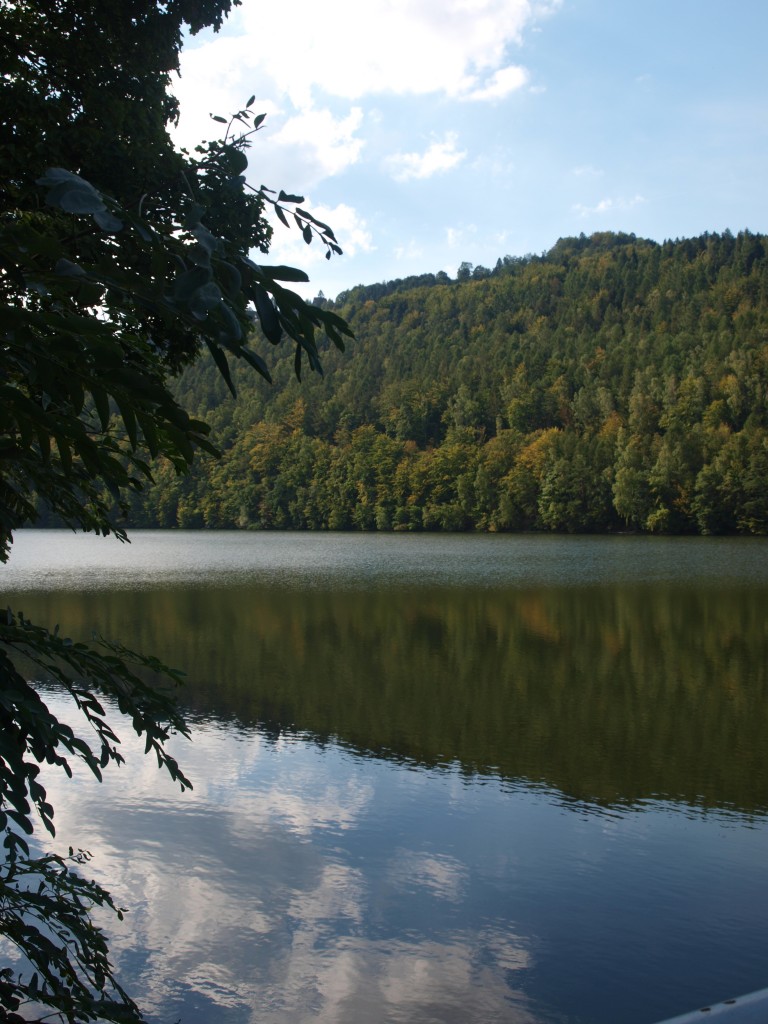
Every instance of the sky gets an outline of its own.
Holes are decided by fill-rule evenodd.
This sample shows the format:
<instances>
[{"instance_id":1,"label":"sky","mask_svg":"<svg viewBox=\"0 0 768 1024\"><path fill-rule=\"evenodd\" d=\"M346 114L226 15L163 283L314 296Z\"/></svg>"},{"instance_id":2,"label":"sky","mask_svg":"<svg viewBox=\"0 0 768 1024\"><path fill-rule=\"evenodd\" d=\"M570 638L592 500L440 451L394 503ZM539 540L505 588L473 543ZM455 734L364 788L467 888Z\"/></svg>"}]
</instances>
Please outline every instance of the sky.
<instances>
[{"instance_id":1,"label":"sky","mask_svg":"<svg viewBox=\"0 0 768 1024\"><path fill-rule=\"evenodd\" d=\"M462 261L493 268L499 257L543 253L564 236L619 230L659 241L727 230L768 231L768 0L279 0L243 0L217 35L207 32L187 39L174 87L182 112L176 140L187 147L217 134L209 115L228 116L255 95L252 111L267 115L249 150L248 182L305 196L305 207L332 227L345 254L327 261L322 244L305 245L297 231L276 226L269 261L302 267L312 280L302 293L334 298L345 288L442 270L454 277Z\"/></svg>"}]
</instances>

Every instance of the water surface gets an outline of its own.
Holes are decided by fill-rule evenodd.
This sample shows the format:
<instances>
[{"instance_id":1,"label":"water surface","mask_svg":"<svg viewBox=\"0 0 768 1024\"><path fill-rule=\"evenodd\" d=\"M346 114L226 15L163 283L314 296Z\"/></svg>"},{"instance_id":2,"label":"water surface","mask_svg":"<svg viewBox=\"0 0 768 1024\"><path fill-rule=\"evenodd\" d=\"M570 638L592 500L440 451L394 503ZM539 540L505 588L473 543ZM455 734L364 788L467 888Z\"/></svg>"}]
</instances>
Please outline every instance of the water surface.
<instances>
[{"instance_id":1,"label":"water surface","mask_svg":"<svg viewBox=\"0 0 768 1024\"><path fill-rule=\"evenodd\" d=\"M1 571L6 603L81 639L95 631L133 644L189 671L183 698L194 724L192 743L173 741L196 790L181 797L138 753L101 787L87 780L53 782L61 842L90 848L96 871L133 911L112 942L124 979L155 1021L351 1022L648 1022L768 984L768 776L765 752L768 747L768 543L759 540L200 533L135 532L132 545L53 531L19 533L10 565Z\"/></svg>"}]
</instances>

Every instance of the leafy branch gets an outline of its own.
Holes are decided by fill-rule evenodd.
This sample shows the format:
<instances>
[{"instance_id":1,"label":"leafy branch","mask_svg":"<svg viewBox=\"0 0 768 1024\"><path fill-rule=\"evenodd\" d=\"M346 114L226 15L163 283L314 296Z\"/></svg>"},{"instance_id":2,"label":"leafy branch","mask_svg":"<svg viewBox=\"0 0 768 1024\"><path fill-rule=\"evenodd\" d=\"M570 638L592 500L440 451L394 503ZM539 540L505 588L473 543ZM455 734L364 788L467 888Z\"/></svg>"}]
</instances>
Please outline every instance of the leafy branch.
<instances>
[{"instance_id":1,"label":"leafy branch","mask_svg":"<svg viewBox=\"0 0 768 1024\"><path fill-rule=\"evenodd\" d=\"M34 522L42 506L74 528L127 538L120 520L131 494L151 480L151 460L160 457L184 474L201 451L215 453L206 424L190 416L174 397L170 382L207 348L233 394L230 359L241 359L270 381L268 364L258 350L260 341L293 343L295 371L300 374L303 360L321 373L318 332L340 349L352 332L341 318L300 298L288 285L308 278L295 268L261 265L273 231L263 215L268 202L291 214L306 239L321 238L330 253L341 252L332 232L283 192L278 198L245 183L246 151L265 118L249 114L251 102L228 121L224 139L202 144L191 154L176 150L167 128L178 117L178 104L169 91L185 29L217 28L236 0L143 0L91 6L86 19L80 0L45 5L6 0L0 25L5 115L0 120L0 437L0 563L8 560L14 530ZM30 847L37 825L54 834L54 810L42 779L43 764L70 776L79 762L96 777L123 758L111 707L144 739L145 750L184 790L190 783L167 748L172 733L188 734L173 697L180 674L115 642L75 643L9 609L0 615L0 831L5 859L0 867L0 933L22 953L22 963L0 969L0 1020L15 1021L45 1011L58 1021L142 1021L140 1011L116 982L104 936L90 919L91 908L104 907L122 915L105 890L80 876L87 854L39 854ZM76 709L78 726L63 723L48 702L51 685Z\"/></svg>"},{"instance_id":2,"label":"leafy branch","mask_svg":"<svg viewBox=\"0 0 768 1024\"><path fill-rule=\"evenodd\" d=\"M307 244L311 244L313 237L317 237L327 248L325 256L329 261L333 254L342 255L343 251L329 225L321 221L308 211L297 205L305 202L304 196L286 193L282 188L279 192L262 185L257 190L243 179L244 186L255 194L263 201L271 205L282 224L287 228L291 226L289 217L293 220ZM219 115L210 115L213 121L227 125L223 144L242 152L250 145L250 138L263 127L266 114L250 115L250 109L255 101L255 96L251 96L244 108L231 116L229 120ZM236 122L249 129L236 136L232 129ZM253 119L252 127L248 125L251 115Z\"/></svg>"},{"instance_id":3,"label":"leafy branch","mask_svg":"<svg viewBox=\"0 0 768 1024\"><path fill-rule=\"evenodd\" d=\"M0 969L0 1019L11 1024L40 1024L54 1015L67 1022L101 1020L124 1024L142 1019L139 1008L115 979L105 934L90 918L93 908L109 909L121 921L125 912L100 885L81 876L78 869L86 865L91 856L86 851L70 849L67 857L51 854L34 858L22 857L9 861L0 871L0 931L24 957L28 974L15 974L12 968ZM29 1014L44 1008L53 1011L35 1018ZM24 1017L16 1012L24 1009Z\"/></svg>"},{"instance_id":4,"label":"leafy branch","mask_svg":"<svg viewBox=\"0 0 768 1024\"><path fill-rule=\"evenodd\" d=\"M172 691L181 683L181 674L152 658L100 638L96 647L65 638L8 609L0 618L0 830L6 857L0 871L0 931L21 951L30 971L29 980L9 968L0 971L0 1007L16 1012L23 1004L50 1006L64 1020L138 1021L140 1012L115 980L104 933L90 919L92 907L105 907L122 919L123 913L105 889L78 874L90 857L83 850L63 857L54 854L32 857L29 842L37 818L51 835L55 834L54 811L40 778L40 765L47 764L71 777L74 762L84 764L99 781L107 765L123 763L119 737L108 720L109 701L145 740L145 752L154 754L159 766L185 790L192 785L165 746L172 734L190 735ZM48 708L43 682L69 695L88 728L89 739L78 733ZM156 679L163 677L172 689L159 688ZM31 674L39 681L33 684L26 675Z\"/></svg>"},{"instance_id":5,"label":"leafy branch","mask_svg":"<svg viewBox=\"0 0 768 1024\"><path fill-rule=\"evenodd\" d=\"M325 258L330 260L333 253L341 255L342 251L331 228L326 224L315 217L311 213L295 204L304 203L304 196L292 195L280 190L277 199L273 200L269 195L275 192L262 184L258 192L264 200L272 205L278 218L286 227L290 228L289 214L292 218L307 244L311 244L313 236L317 236L327 247ZM295 208L289 209L285 204L294 204Z\"/></svg>"}]
</instances>

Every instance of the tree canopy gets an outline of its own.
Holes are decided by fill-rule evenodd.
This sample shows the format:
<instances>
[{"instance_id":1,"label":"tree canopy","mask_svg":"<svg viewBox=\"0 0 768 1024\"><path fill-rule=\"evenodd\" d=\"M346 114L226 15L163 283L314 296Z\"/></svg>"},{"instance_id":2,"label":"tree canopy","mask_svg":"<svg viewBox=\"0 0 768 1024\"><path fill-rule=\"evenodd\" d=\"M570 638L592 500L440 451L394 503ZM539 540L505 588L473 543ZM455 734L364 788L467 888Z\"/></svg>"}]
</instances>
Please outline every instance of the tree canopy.
<instances>
[{"instance_id":1,"label":"tree canopy","mask_svg":"<svg viewBox=\"0 0 768 1024\"><path fill-rule=\"evenodd\" d=\"M220 26L234 0L9 0L0 10L0 68L3 96L0 136L0 302L0 560L7 561L14 530L34 522L42 507L73 527L126 537L120 517L130 491L140 490L151 478L150 460L159 458L183 473L200 451L213 452L207 424L185 411L170 382L206 350L231 392L233 358L271 379L260 345L290 342L297 377L305 364L321 372L317 331L341 350L350 330L337 313L303 301L288 285L308 279L301 270L261 263L271 238L265 205L332 254L341 252L332 230L302 207L303 197L246 183L247 152L264 120L248 102L228 119L215 115L224 135L187 152L176 150L169 132L179 113L171 88L184 32ZM0 933L16 945L25 959L0 971L0 1005L8 1020L28 1004L68 1020L140 1020L140 1011L113 976L104 935L90 922L90 905L114 906L108 893L80 876L85 854L43 854L31 845L36 823L54 834L53 812L39 774L44 761L71 774L70 760L82 760L96 775L122 755L107 712L112 704L146 740L146 747L184 788L189 783L164 746L171 732L187 730L169 691L147 682L147 673L160 673L172 690L180 675L111 641L89 646L72 643L9 609L0 620L0 813L5 860L0 873ZM91 735L90 743L52 715L29 673L69 694Z\"/></svg>"},{"instance_id":2,"label":"tree canopy","mask_svg":"<svg viewBox=\"0 0 768 1024\"><path fill-rule=\"evenodd\" d=\"M347 328L337 315L302 301L285 283L307 280L300 270L256 264L250 254L267 252L271 233L263 212L270 201L284 218L288 209L309 242L315 235L330 253L341 251L330 228L301 208L302 197L251 189L246 182L247 148L264 119L245 108L228 121L224 140L204 143L191 154L175 151L168 130L178 110L167 90L171 72L177 67L182 26L218 25L231 3L86 3L62 0L51 7L20 2L5 5L0 26L7 118L0 137L3 178L0 288L6 316L3 337L4 380L0 418L0 471L3 500L0 547L6 553L12 530L34 517L33 492L66 521L105 532L115 528L102 493L137 485L149 473L141 454L166 456L180 470L200 447L209 448L206 425L187 416L165 384L206 346L230 386L229 358L241 358L269 379L265 361L252 344L255 322L272 345L286 336L294 342L297 374L304 356L312 369L321 369L314 333L320 327L342 348Z\"/></svg>"},{"instance_id":3,"label":"tree canopy","mask_svg":"<svg viewBox=\"0 0 768 1024\"><path fill-rule=\"evenodd\" d=\"M179 479L169 466L158 466L155 483L135 499L129 520L136 525L301 529L641 531L671 533L768 533L768 237L742 230L660 243L613 233L562 239L545 254L501 259L486 274L424 275L354 288L338 297L335 306L355 330L356 344L329 365L327 375L297 387L282 368L275 389L256 389L244 380L238 403L230 402L204 361L189 369L177 383L185 406L208 419L224 456L216 462L203 458L191 474Z\"/></svg>"}]
</instances>

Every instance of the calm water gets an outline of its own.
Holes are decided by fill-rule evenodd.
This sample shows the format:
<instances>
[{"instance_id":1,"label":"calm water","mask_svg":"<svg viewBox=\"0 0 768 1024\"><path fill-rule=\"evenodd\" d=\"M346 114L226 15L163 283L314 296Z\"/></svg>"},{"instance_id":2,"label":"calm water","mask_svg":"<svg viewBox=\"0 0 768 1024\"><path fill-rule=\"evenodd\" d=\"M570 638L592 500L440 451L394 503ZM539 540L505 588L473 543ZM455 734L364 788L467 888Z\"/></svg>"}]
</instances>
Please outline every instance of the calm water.
<instances>
[{"instance_id":1,"label":"calm water","mask_svg":"<svg viewBox=\"0 0 768 1024\"><path fill-rule=\"evenodd\" d=\"M50 779L61 847L71 843L94 852L94 871L132 911L123 925L110 926L121 977L154 1021L363 1024L470 1022L644 1024L768 984L768 541L744 540L135 532L132 545L60 532L19 533L10 565L0 570L4 602L81 639L95 630L157 654L190 674L183 698L193 723L193 741L173 744L196 789L182 796L137 752L104 783Z\"/></svg>"}]
</instances>

